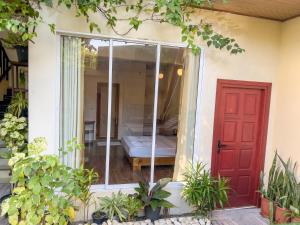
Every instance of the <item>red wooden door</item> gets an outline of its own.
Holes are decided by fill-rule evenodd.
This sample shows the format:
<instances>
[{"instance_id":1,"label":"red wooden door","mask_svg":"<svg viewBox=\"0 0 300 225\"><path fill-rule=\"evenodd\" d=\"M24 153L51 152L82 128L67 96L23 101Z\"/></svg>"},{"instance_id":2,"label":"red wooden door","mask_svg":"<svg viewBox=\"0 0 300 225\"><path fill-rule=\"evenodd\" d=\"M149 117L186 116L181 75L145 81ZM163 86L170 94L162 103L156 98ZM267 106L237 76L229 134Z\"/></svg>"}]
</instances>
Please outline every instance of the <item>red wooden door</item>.
<instances>
[{"instance_id":1,"label":"red wooden door","mask_svg":"<svg viewBox=\"0 0 300 225\"><path fill-rule=\"evenodd\" d=\"M262 144L266 138L263 131L267 123L265 115L266 108L265 89L259 87L243 85L238 82L230 81L230 85L225 85L220 82L218 83L215 118L213 152L213 174L216 175L218 174L229 179L231 189L229 193L230 203L229 207L234 207L252 205L256 205L258 185L260 169L262 165L264 154L262 154Z\"/></svg>"}]
</instances>

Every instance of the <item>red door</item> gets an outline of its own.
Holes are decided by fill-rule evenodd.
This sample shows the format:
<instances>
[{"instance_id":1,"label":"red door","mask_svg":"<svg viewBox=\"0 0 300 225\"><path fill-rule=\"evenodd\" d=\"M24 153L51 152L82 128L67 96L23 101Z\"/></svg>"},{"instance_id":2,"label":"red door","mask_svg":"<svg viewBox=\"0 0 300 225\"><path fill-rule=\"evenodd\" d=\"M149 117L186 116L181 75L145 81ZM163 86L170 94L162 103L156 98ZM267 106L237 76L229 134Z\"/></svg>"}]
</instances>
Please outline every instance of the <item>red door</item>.
<instances>
[{"instance_id":1,"label":"red door","mask_svg":"<svg viewBox=\"0 0 300 225\"><path fill-rule=\"evenodd\" d=\"M264 83L218 80L216 104L212 161L212 171L214 175L220 175L229 179L231 189L229 194L230 202L230 207L234 207L252 205L256 205L258 200L257 192L259 184L259 177L260 171L263 166L267 127L270 89L270 84Z\"/></svg>"}]
</instances>

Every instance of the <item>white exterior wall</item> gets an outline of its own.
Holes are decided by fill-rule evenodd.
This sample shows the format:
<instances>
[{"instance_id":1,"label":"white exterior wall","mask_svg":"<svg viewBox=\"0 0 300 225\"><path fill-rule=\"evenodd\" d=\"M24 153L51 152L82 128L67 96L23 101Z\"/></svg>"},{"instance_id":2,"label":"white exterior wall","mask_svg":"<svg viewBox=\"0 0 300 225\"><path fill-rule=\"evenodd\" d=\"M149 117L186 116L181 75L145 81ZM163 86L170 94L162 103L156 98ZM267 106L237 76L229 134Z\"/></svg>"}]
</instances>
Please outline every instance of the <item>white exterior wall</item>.
<instances>
[{"instance_id":1,"label":"white exterior wall","mask_svg":"<svg viewBox=\"0 0 300 225\"><path fill-rule=\"evenodd\" d=\"M299 166L300 160L300 146L299 148L300 132L299 130L300 126L300 57L299 59L300 51L300 17L284 22L282 28L280 59L280 75L277 84L277 106L275 112L275 122L273 144L273 150L277 149L278 153L282 156L284 160L291 158L293 162L297 161ZM300 169L298 165L298 179L300 182Z\"/></svg>"},{"instance_id":2,"label":"white exterior wall","mask_svg":"<svg viewBox=\"0 0 300 225\"><path fill-rule=\"evenodd\" d=\"M242 47L246 49L246 53L235 56L231 56L226 50L221 51L210 48L205 48L204 77L201 85L200 96L200 108L197 115L200 122L197 128L196 145L201 147L195 149L196 159L206 162L209 168L211 161L211 156L216 89L216 82L218 78L240 80L268 82L273 82L268 137L266 152L266 167L271 163L274 146L273 141L274 115L276 104L277 80L279 73L281 33L281 23L267 20L210 11L199 11L197 15L202 15L215 25L220 32L235 38ZM58 85L59 77L59 42L56 35L51 34L47 25L41 25L38 30L38 36L35 40L35 44L29 44L29 135L30 139L39 136L45 136L49 143L48 153L57 153L58 133L58 99L59 89ZM154 24L148 21L137 32L133 31L127 37L131 38L176 43L181 43L180 31L172 26L163 24ZM75 18L73 14L62 9L57 12L46 9L42 13L49 22L57 23L57 30L75 33L85 33L89 35L88 27L84 19ZM169 186L173 194L170 199L178 208L173 209L171 213L182 213L189 210L180 198L180 184L173 184ZM113 32L104 27L101 35L117 37ZM96 14L95 21L104 24L105 20ZM102 193L109 193L109 190L98 189ZM200 20L201 16L195 16L194 20ZM127 190L133 190L128 186Z\"/></svg>"}]
</instances>

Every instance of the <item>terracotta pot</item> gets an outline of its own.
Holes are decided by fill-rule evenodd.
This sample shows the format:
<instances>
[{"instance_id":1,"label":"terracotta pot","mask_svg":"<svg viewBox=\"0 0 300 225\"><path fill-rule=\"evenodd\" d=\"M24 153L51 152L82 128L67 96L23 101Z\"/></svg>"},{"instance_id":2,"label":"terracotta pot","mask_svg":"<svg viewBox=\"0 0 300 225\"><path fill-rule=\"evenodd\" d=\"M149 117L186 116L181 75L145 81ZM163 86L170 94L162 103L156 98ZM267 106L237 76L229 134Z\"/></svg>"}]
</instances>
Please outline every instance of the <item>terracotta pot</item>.
<instances>
[{"instance_id":1,"label":"terracotta pot","mask_svg":"<svg viewBox=\"0 0 300 225\"><path fill-rule=\"evenodd\" d=\"M287 223L291 221L291 219L289 215L290 215L290 211L288 209L282 208L278 206L276 206L275 211L275 219L276 223L280 223L279 224L283 223Z\"/></svg>"},{"instance_id":2,"label":"terracotta pot","mask_svg":"<svg viewBox=\"0 0 300 225\"><path fill-rule=\"evenodd\" d=\"M269 209L269 205L270 201L266 198L262 197L261 200L261 215L266 218L269 218L269 212L270 214Z\"/></svg>"},{"instance_id":3,"label":"terracotta pot","mask_svg":"<svg viewBox=\"0 0 300 225\"><path fill-rule=\"evenodd\" d=\"M300 222L300 217L294 217L296 218L292 218L291 222L293 223Z\"/></svg>"}]
</instances>

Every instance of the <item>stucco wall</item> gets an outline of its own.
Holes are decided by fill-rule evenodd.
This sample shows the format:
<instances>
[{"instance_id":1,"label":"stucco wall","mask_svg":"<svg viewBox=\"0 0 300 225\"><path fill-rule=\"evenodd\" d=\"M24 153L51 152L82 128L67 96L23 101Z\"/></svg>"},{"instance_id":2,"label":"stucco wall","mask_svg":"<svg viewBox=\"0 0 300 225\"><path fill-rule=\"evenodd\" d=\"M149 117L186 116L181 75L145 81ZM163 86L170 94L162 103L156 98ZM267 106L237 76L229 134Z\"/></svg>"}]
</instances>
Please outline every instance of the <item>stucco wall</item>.
<instances>
[{"instance_id":1,"label":"stucco wall","mask_svg":"<svg viewBox=\"0 0 300 225\"><path fill-rule=\"evenodd\" d=\"M205 48L205 55L204 76L202 86L200 99L201 107L198 114L200 120L196 140L198 147L195 152L198 159L205 162L210 166L214 116L215 99L216 89L216 82L218 78L227 79L269 82L273 82L268 139L267 144L266 165L269 165L274 147L273 140L275 102L277 89L276 80L279 73L280 55L280 45L281 23L272 21L229 14L209 11L198 11L198 15L203 15L208 21L212 22L219 31L236 39L242 47L246 49L246 53L236 56L232 56L225 51L216 50L212 48ZM44 136L48 139L49 145L49 149L48 153L57 153L56 148L58 141L58 122L57 118L58 106L58 98L59 90L57 84L59 77L59 70L58 66L59 58L59 43L56 36L50 33L47 25L41 25L37 31L38 35L34 44L30 44L29 49L29 135L30 139L37 136ZM130 33L127 37L177 43L181 42L180 30L176 29L170 25L158 24L153 24L149 22L142 26L139 31ZM62 9L56 12L46 9L42 12L49 23L54 22L57 24L57 29L72 32L76 32L89 33L88 28L83 19L77 18ZM175 195L173 195L171 200L176 205L181 207L174 209L173 213L182 213L189 209L181 202L178 189L174 190ZM116 36L113 32L104 27L101 34ZM98 15L93 18L101 23L106 22ZM194 20L200 20L201 16L195 16Z\"/></svg>"},{"instance_id":2,"label":"stucco wall","mask_svg":"<svg viewBox=\"0 0 300 225\"><path fill-rule=\"evenodd\" d=\"M282 33L280 57L280 76L278 77L277 88L277 100L275 114L275 122L273 144L273 150L277 149L279 153L286 161L290 156L294 163L297 160L299 165L300 161L300 145L299 147L300 133L299 129L300 127L300 66L299 60L300 48L300 17L286 22L282 24ZM300 170L298 167L298 175L300 178Z\"/></svg>"}]
</instances>

